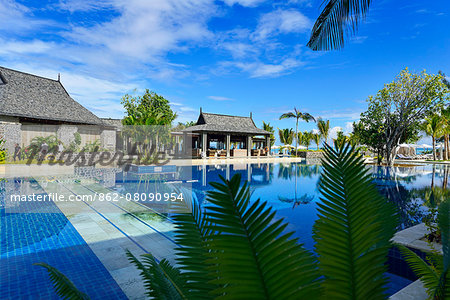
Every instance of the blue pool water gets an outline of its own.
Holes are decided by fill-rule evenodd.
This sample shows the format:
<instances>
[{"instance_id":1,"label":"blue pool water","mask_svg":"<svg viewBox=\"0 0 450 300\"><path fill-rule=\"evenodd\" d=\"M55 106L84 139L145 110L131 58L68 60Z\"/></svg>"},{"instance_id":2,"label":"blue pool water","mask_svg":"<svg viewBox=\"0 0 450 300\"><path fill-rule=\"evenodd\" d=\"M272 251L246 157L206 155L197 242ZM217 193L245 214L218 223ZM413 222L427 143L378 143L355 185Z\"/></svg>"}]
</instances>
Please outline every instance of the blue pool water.
<instances>
[{"instance_id":1,"label":"blue pool water","mask_svg":"<svg viewBox=\"0 0 450 300\"><path fill-rule=\"evenodd\" d=\"M69 221L53 202L19 202L12 212L4 207L5 189L8 193L27 194L44 194L43 190L33 178L13 178L6 181L0 181L0 230L1 234L0 269L0 299L39 298L56 298L45 269L32 265L38 262L45 262L57 268L69 277L75 285L94 299L121 299L126 297L103 265ZM167 184L155 184L163 182L187 191L192 191L189 196L197 200L203 207L207 206L206 192L211 189L210 182L219 181L221 176L228 179L239 172L243 180L248 180L252 193L252 199L260 198L276 209L278 218L285 218L289 223L287 230L294 231L300 242L309 250L314 251L314 241L312 237L312 228L317 216L317 204L320 200L317 185L322 167L316 164L303 163L285 164L244 164L183 167L165 167L163 174L149 174L147 170L132 170L125 172L119 170L87 168L76 170L73 178L93 178L99 184L111 190L123 193L141 193L164 192L169 189ZM450 168L443 166L420 165L390 168L368 167L381 193L394 203L400 215L399 230L418 224L428 211L424 203L432 186L438 188L447 188L448 184L446 178L449 174ZM414 277L401 260L398 254L394 250L390 257L389 272L390 283L388 292L392 294L409 284ZM170 210L164 213L170 217Z\"/></svg>"},{"instance_id":2,"label":"blue pool water","mask_svg":"<svg viewBox=\"0 0 450 300\"><path fill-rule=\"evenodd\" d=\"M49 280L46 269L32 264L43 262L55 267L69 277L80 290L89 294L92 299L126 299L122 291L96 256L64 215L53 202L19 202L12 213L4 205L5 198L4 188L20 191L31 190L38 195L43 193L36 181L30 178L16 178L0 182L0 230L1 234L0 269L0 299L58 299Z\"/></svg>"},{"instance_id":3,"label":"blue pool water","mask_svg":"<svg viewBox=\"0 0 450 300\"><path fill-rule=\"evenodd\" d=\"M261 199L276 209L278 218L284 218L290 223L286 230L295 232L294 236L309 250L314 251L314 241L312 237L312 229L317 216L317 204L320 200L317 184L320 176L321 167L316 164L308 164L304 163L276 164L218 165L187 167L179 167L171 179L175 184L179 181L190 182L181 184L192 191L192 196L203 206L207 205L206 192L211 189L210 182L219 181L221 176L225 178L230 178L235 174L240 173L243 180L248 180L252 193L252 199ZM371 166L367 167L373 176L373 180L382 194L388 198L397 207L400 217L399 230L418 224L427 212L427 208L424 204L424 198L433 186L437 188L446 188L448 184L444 177L448 176L450 169L444 166L418 165L416 166L402 166L390 168ZM388 293L393 294L416 279L413 273L409 270L396 251L392 250L390 256ZM122 192L131 192L136 191L136 183L142 180L140 176L148 175L131 172L119 175L117 182Z\"/></svg>"}]
</instances>

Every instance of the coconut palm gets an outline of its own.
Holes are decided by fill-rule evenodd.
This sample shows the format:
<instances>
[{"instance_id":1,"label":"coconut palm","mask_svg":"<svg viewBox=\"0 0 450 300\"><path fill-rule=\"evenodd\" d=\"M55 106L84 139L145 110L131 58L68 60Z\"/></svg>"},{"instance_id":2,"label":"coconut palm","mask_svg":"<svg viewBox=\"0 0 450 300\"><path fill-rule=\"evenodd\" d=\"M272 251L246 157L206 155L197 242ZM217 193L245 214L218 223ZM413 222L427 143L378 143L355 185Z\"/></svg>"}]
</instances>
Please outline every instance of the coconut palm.
<instances>
[{"instance_id":1,"label":"coconut palm","mask_svg":"<svg viewBox=\"0 0 450 300\"><path fill-rule=\"evenodd\" d=\"M444 133L443 128L444 130L444 125L442 117L436 114L430 117L426 118L423 124L423 128L426 134L432 137L433 155L433 160L436 160L436 138L440 138Z\"/></svg>"},{"instance_id":2,"label":"coconut palm","mask_svg":"<svg viewBox=\"0 0 450 300\"><path fill-rule=\"evenodd\" d=\"M321 139L321 135L317 133L313 133L312 138L314 142L315 142L317 146L317 150L319 150L320 141Z\"/></svg>"},{"instance_id":3,"label":"coconut palm","mask_svg":"<svg viewBox=\"0 0 450 300\"><path fill-rule=\"evenodd\" d=\"M271 133L270 138L270 142L272 147L275 143L275 139L274 132L275 132L274 127L269 124L271 123L265 123L263 120L263 130L267 131Z\"/></svg>"},{"instance_id":4,"label":"coconut palm","mask_svg":"<svg viewBox=\"0 0 450 300\"><path fill-rule=\"evenodd\" d=\"M313 139L313 133L311 132L305 131L302 133L302 137L301 142L303 146L305 146L309 151L309 146L310 146Z\"/></svg>"},{"instance_id":5,"label":"coconut palm","mask_svg":"<svg viewBox=\"0 0 450 300\"><path fill-rule=\"evenodd\" d=\"M329 135L330 125L330 121L328 120L324 120L320 118L317 121L317 125L320 135L325 139L325 143L327 143L327 140Z\"/></svg>"},{"instance_id":6,"label":"coconut palm","mask_svg":"<svg viewBox=\"0 0 450 300\"><path fill-rule=\"evenodd\" d=\"M450 106L449 108L441 110L441 113L443 125L444 142L445 150L445 154L444 159L446 160L450 159L450 152L449 154L450 148Z\"/></svg>"},{"instance_id":7,"label":"coconut palm","mask_svg":"<svg viewBox=\"0 0 450 300\"><path fill-rule=\"evenodd\" d=\"M370 0L327 0L323 2L324 8L314 24L309 41L307 45L313 50L330 50L341 49L344 45L345 36L349 33L354 34L357 30L359 24L366 14L372 1Z\"/></svg>"},{"instance_id":8,"label":"coconut palm","mask_svg":"<svg viewBox=\"0 0 450 300\"><path fill-rule=\"evenodd\" d=\"M281 144L282 142L285 146L290 145L291 145L294 137L294 133L292 129L292 128L290 129L278 129L278 131Z\"/></svg>"},{"instance_id":9,"label":"coconut palm","mask_svg":"<svg viewBox=\"0 0 450 300\"><path fill-rule=\"evenodd\" d=\"M281 120L282 119L295 118L296 120L296 128L295 132L296 142L295 148L297 151L298 143L298 125L299 119L301 119L307 122L311 121L311 120L315 122L315 118L311 115L309 113L305 113L301 112L294 107L294 110L295 111L282 114L279 119Z\"/></svg>"}]
</instances>

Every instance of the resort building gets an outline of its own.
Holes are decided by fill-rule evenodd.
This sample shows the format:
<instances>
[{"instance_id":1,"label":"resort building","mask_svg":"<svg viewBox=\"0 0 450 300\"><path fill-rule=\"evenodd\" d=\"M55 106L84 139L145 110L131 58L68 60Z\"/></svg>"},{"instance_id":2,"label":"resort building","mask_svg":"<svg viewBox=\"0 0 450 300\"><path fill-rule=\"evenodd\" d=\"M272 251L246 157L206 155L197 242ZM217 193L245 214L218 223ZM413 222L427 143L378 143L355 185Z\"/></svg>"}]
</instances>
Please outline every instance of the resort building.
<instances>
[{"instance_id":1,"label":"resort building","mask_svg":"<svg viewBox=\"0 0 450 300\"><path fill-rule=\"evenodd\" d=\"M14 148L16 143L23 147L28 146L33 138L39 136L43 137L54 135L66 146L75 139L74 133L79 132L81 139L81 146L99 140L102 148L110 150L116 150L117 123L121 120L101 119L73 99L68 93L60 81L25 73L0 66L0 137L5 138L5 147L10 154L14 153Z\"/></svg>"},{"instance_id":2,"label":"resort building","mask_svg":"<svg viewBox=\"0 0 450 300\"><path fill-rule=\"evenodd\" d=\"M195 125L182 130L178 135L182 134L184 143L183 151L186 155L190 155L191 150L193 157L236 157L259 156L267 156L270 151L270 132L257 128L252 118L252 112L249 117L205 113L200 109L200 114Z\"/></svg>"}]
</instances>

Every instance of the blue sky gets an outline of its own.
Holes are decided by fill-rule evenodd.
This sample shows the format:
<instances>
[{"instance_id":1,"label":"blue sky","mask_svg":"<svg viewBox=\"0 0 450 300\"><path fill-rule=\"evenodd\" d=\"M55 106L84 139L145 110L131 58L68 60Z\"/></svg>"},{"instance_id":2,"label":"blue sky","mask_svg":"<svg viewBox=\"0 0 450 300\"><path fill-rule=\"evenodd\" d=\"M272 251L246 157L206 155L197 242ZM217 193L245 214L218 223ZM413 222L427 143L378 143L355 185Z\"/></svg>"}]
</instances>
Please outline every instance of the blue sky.
<instances>
[{"instance_id":1,"label":"blue sky","mask_svg":"<svg viewBox=\"0 0 450 300\"><path fill-rule=\"evenodd\" d=\"M374 94L406 67L419 72L425 69L433 74L440 69L450 75L450 3L446 0L375 0L366 19L355 36L349 39L343 50L332 52L313 52L306 47L312 25L320 12L321 0L293 0L289 1L237 0L212 1L200 0L106 0L24 1L0 0L0 65L53 78L61 72L61 81L73 97L101 117L120 117L124 114L119 99L126 93L141 92L147 87L170 100L181 121L196 120L200 106L206 112L246 115L251 111L259 127L263 120L281 128L295 127L293 120L277 120L280 114L290 110L295 106L301 110L330 120L334 133L339 127L349 132L350 125L366 107L365 98ZM300 130L309 130L316 127L312 124L301 123Z\"/></svg>"}]
</instances>

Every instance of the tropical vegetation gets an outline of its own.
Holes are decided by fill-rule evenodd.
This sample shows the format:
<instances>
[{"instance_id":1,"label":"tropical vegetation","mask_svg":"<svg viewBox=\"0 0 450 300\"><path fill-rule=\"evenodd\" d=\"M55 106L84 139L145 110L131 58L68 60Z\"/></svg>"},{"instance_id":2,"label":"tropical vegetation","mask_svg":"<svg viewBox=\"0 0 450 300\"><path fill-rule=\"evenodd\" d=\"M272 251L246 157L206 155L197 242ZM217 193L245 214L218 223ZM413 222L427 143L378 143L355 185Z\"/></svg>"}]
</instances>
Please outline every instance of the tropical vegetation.
<instances>
[{"instance_id":1,"label":"tropical vegetation","mask_svg":"<svg viewBox=\"0 0 450 300\"><path fill-rule=\"evenodd\" d=\"M335 145L335 149L325 144L325 159L319 185L321 201L318 205L318 219L314 225L313 234L317 256L306 250L290 232L286 232L289 223L276 217L276 211L260 200L252 200L248 183L242 183L239 173L228 181L221 177L221 183L210 183L215 189L207 192L207 200L211 205L200 208L196 201L175 204L186 212L185 205L191 205L192 213L176 213L173 217L177 227L175 241L181 246L176 249L176 268L164 259L159 261L150 254L143 255L141 261L128 251L129 260L140 270L149 297L156 299L210 299L214 298L229 299L243 298L248 299L382 299L386 298L386 262L391 239L398 221L394 208L378 192L360 156L348 145ZM58 292L69 291L73 293L71 288L63 289L67 278L55 276L56 272L48 268L52 275Z\"/></svg>"},{"instance_id":2,"label":"tropical vegetation","mask_svg":"<svg viewBox=\"0 0 450 300\"><path fill-rule=\"evenodd\" d=\"M263 124L262 129L271 133L270 136L270 142L272 147L275 143L275 137L274 135L275 131L273 126L271 126L269 122L267 123L266 124L263 120Z\"/></svg>"},{"instance_id":3,"label":"tropical vegetation","mask_svg":"<svg viewBox=\"0 0 450 300\"><path fill-rule=\"evenodd\" d=\"M427 256L425 261L414 252L408 248L403 246L398 246L400 249L407 262L423 283L426 289L430 299L450 299L450 199L447 199L440 204L438 214L437 221L441 234L442 254L436 250L430 251Z\"/></svg>"},{"instance_id":4,"label":"tropical vegetation","mask_svg":"<svg viewBox=\"0 0 450 300\"><path fill-rule=\"evenodd\" d=\"M4 162L6 159L7 153L5 148L4 147L6 141L1 137L0 138L0 162Z\"/></svg>"},{"instance_id":5,"label":"tropical vegetation","mask_svg":"<svg viewBox=\"0 0 450 300\"><path fill-rule=\"evenodd\" d=\"M295 132L294 134L292 127L291 129L278 129L279 138L280 142L287 146L292 144L294 137Z\"/></svg>"},{"instance_id":6,"label":"tropical vegetation","mask_svg":"<svg viewBox=\"0 0 450 300\"><path fill-rule=\"evenodd\" d=\"M311 115L308 113L306 113L299 111L295 106L292 112L283 113L279 118L280 120L284 119L288 119L295 118L296 120L295 138L296 142L295 149L297 150L299 142L298 135L298 125L299 119L301 119L307 122L311 121L315 122L315 118Z\"/></svg>"},{"instance_id":7,"label":"tropical vegetation","mask_svg":"<svg viewBox=\"0 0 450 300\"><path fill-rule=\"evenodd\" d=\"M330 128L330 122L329 120L325 120L321 118L318 118L317 123L317 127L319 131L320 136L323 138L325 143L328 143L328 139Z\"/></svg>"},{"instance_id":8,"label":"tropical vegetation","mask_svg":"<svg viewBox=\"0 0 450 300\"><path fill-rule=\"evenodd\" d=\"M407 142L416 142L419 138L419 131L423 119L439 111L448 99L449 90L443 82L441 75L437 75L427 74L424 70L421 74L412 73L406 68L397 76L393 82L389 83L374 96L370 96L367 101L368 105L367 111L363 112L358 125L354 127L355 132L361 140L362 144L369 146L386 158L388 165L393 165L399 144Z\"/></svg>"},{"instance_id":9,"label":"tropical vegetation","mask_svg":"<svg viewBox=\"0 0 450 300\"><path fill-rule=\"evenodd\" d=\"M423 124L423 129L426 134L432 137L433 157L434 160L436 160L436 139L442 137L444 134L444 121L442 117L436 114L433 115L426 118Z\"/></svg>"}]
</instances>

